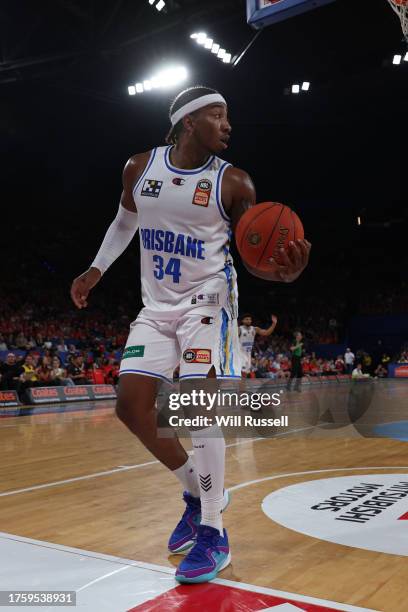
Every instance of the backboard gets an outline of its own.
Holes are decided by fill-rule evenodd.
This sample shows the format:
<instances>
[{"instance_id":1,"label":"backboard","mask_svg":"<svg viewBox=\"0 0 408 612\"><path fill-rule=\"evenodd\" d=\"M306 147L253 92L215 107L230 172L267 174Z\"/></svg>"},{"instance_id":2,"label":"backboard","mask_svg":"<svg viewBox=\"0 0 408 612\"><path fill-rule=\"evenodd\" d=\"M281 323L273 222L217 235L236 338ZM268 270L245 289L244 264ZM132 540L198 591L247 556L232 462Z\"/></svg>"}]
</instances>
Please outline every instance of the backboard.
<instances>
[{"instance_id":1,"label":"backboard","mask_svg":"<svg viewBox=\"0 0 408 612\"><path fill-rule=\"evenodd\" d=\"M336 0L247 0L247 20L250 25L256 29L261 29L268 25L278 22L329 3Z\"/></svg>"}]
</instances>

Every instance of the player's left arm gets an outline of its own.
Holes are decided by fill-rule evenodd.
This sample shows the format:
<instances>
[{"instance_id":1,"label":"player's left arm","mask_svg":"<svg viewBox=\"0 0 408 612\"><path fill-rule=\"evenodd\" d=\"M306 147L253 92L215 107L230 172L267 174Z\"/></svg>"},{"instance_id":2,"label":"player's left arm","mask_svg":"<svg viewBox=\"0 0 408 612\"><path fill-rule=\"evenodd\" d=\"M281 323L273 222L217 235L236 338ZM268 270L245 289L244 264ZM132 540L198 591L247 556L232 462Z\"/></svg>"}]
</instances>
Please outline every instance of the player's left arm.
<instances>
[{"instance_id":1,"label":"player's left arm","mask_svg":"<svg viewBox=\"0 0 408 612\"><path fill-rule=\"evenodd\" d=\"M255 328L256 334L260 335L261 336L268 336L272 334L277 324L278 319L275 315L271 315L271 319L272 323L271 324L268 328L264 329L260 328L256 326Z\"/></svg>"},{"instance_id":2,"label":"player's left arm","mask_svg":"<svg viewBox=\"0 0 408 612\"><path fill-rule=\"evenodd\" d=\"M232 222L232 228L234 232L241 217L249 208L256 204L256 194L255 187L251 178L246 172L240 169L232 167L228 167L225 171L222 184L222 200L225 211L229 215ZM308 264L311 246L307 240L298 240L295 242L290 243L288 253L283 248L280 255L283 265L278 266L271 257L271 264L275 264L274 269L269 272L262 272L251 267L245 262L243 262L248 271L254 275L265 280L284 282L291 282L297 279Z\"/></svg>"}]
</instances>

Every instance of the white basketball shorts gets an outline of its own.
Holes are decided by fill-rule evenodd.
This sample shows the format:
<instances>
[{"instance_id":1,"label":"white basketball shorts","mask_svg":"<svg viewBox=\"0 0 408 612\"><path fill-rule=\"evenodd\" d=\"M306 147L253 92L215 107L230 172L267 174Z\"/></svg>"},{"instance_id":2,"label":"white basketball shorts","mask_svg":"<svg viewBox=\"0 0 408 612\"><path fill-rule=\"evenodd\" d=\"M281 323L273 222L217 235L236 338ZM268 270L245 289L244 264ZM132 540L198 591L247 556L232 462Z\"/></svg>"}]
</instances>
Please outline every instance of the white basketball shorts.
<instances>
[{"instance_id":1,"label":"white basketball shorts","mask_svg":"<svg viewBox=\"0 0 408 612\"><path fill-rule=\"evenodd\" d=\"M210 310L208 316L193 310L173 321L159 321L148 318L141 313L130 327L130 332L122 358L119 374L136 374L149 376L172 382L174 369L180 364L180 379L206 377L213 365L218 378L241 378L242 353L239 342L237 321L229 319L224 309Z\"/></svg>"}]
</instances>

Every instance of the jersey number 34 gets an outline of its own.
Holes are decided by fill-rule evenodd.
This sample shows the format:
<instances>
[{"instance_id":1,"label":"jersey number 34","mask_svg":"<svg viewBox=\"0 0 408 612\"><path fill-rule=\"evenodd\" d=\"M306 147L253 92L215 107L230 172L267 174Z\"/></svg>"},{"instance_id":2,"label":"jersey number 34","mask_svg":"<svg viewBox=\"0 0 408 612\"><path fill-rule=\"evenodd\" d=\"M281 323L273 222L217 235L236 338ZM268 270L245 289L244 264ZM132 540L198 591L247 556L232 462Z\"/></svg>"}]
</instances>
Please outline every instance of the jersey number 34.
<instances>
[{"instance_id":1,"label":"jersey number 34","mask_svg":"<svg viewBox=\"0 0 408 612\"><path fill-rule=\"evenodd\" d=\"M164 258L158 255L154 255L153 260L155 263L154 275L156 279L161 280L164 278L164 275L168 275L173 277L173 283L179 283L181 275L180 268L181 263L180 259L174 258L170 258L165 268L164 267Z\"/></svg>"}]
</instances>

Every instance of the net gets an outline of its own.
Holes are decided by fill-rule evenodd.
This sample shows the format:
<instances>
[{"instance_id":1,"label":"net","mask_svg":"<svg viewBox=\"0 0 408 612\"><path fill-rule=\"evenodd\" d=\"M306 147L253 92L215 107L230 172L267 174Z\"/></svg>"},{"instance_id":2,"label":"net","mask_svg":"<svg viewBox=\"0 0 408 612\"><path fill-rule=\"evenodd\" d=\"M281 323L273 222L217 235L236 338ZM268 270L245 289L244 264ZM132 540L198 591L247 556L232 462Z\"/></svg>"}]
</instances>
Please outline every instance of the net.
<instances>
[{"instance_id":1,"label":"net","mask_svg":"<svg viewBox=\"0 0 408 612\"><path fill-rule=\"evenodd\" d=\"M408 0L387 0L390 5L394 11L398 16L401 22L402 30L406 40L408 41Z\"/></svg>"}]
</instances>

